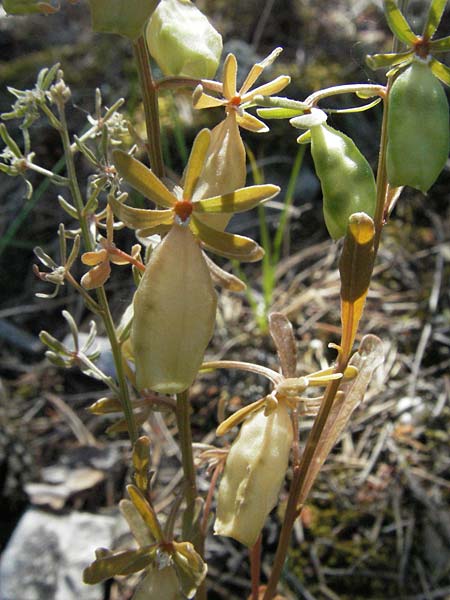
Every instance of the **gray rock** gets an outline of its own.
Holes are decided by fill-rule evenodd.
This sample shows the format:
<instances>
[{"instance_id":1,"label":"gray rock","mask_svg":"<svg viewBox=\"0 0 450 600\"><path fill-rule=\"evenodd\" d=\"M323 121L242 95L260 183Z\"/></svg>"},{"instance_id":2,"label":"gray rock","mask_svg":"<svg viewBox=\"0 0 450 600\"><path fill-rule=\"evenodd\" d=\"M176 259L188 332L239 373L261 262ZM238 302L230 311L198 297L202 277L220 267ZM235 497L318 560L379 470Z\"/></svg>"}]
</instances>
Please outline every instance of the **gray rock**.
<instances>
[{"instance_id":1,"label":"gray rock","mask_svg":"<svg viewBox=\"0 0 450 600\"><path fill-rule=\"evenodd\" d=\"M94 550L99 547L111 547L115 535L119 517L95 515L87 513L74 512L68 515L58 516L30 508L21 519L2 556L0 563L0 599L5 600L102 600L104 596L103 585L89 586L82 582L82 571L95 558Z\"/></svg>"}]
</instances>

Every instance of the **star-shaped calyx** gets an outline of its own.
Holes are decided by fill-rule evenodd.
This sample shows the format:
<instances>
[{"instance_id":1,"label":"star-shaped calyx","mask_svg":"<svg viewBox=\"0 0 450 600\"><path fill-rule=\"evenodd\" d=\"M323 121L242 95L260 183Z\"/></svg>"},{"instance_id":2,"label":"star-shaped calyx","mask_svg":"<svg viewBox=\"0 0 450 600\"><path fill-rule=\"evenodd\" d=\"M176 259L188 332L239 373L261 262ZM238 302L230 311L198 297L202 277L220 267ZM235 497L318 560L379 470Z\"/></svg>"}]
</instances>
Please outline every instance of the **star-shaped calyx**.
<instances>
[{"instance_id":1,"label":"star-shaped calyx","mask_svg":"<svg viewBox=\"0 0 450 600\"><path fill-rule=\"evenodd\" d=\"M166 232L175 224L188 227L204 248L222 256L243 261L252 262L262 258L264 251L257 243L246 237L217 230L205 224L201 219L201 215L216 214L231 214L245 211L274 196L280 191L279 187L272 184L248 186L226 194L193 201L193 193L201 178L210 143L211 133L208 129L202 129L195 139L184 177L183 190L176 185L171 192L162 181L146 166L128 154L121 151L114 151L113 159L118 172L131 186L163 209L139 209L128 206L113 198L109 200L114 213L129 227L140 230L141 235Z\"/></svg>"},{"instance_id":2,"label":"star-shaped calyx","mask_svg":"<svg viewBox=\"0 0 450 600\"><path fill-rule=\"evenodd\" d=\"M209 89L215 89L223 97L215 97L204 92L201 84L197 87L193 95L193 107L199 109L223 106L228 115L234 114L238 125L243 128L253 132L262 133L268 131L266 124L246 111L253 101L255 96L260 95L269 96L277 93L284 89L290 82L290 76L282 75L267 83L251 89L265 68L272 64L281 52L283 48L277 48L262 61L253 65L239 90L237 90L237 64L236 57L231 53L226 57L223 69L222 82L208 82Z\"/></svg>"},{"instance_id":3,"label":"star-shaped calyx","mask_svg":"<svg viewBox=\"0 0 450 600\"><path fill-rule=\"evenodd\" d=\"M433 55L450 51L450 36L434 40L432 39L439 25L446 6L446 0L433 0L430 5L421 36L413 32L405 18L397 6L395 0L384 0L386 18L390 29L398 40L408 48L404 52L371 55L367 57L367 64L374 69L389 67L397 69L406 67L414 60L422 60L428 63L433 74L445 84L450 85L450 69L441 62L436 59Z\"/></svg>"}]
</instances>

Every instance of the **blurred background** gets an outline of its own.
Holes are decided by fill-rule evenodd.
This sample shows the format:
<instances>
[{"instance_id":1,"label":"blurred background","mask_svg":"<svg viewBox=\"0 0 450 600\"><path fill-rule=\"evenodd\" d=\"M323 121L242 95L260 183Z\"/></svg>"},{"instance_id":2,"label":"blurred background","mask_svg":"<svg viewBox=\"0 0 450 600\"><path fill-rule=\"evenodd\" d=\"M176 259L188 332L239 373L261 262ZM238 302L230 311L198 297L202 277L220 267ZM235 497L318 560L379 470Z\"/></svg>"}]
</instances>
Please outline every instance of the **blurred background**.
<instances>
[{"instance_id":1,"label":"blurred background","mask_svg":"<svg viewBox=\"0 0 450 600\"><path fill-rule=\"evenodd\" d=\"M421 599L450 598L449 424L450 366L450 163L426 196L406 188L385 230L360 332L377 334L384 342L386 359L348 429L325 466L294 532L292 547L283 577L286 598L325 599ZM67 307L85 332L91 318L77 294L64 287L55 299L37 299L35 293L51 291L33 275L34 247L41 246L50 256L58 256L57 227L71 222L57 202L58 190L36 175L31 178L34 194L27 200L24 180L0 176L0 550L8 546L0 566L0 596L6 600L63 599L125 599L131 597L133 580L116 580L92 589L80 585L80 573L97 546L126 547L129 541L116 509L129 476L127 437L106 435L107 420L87 413L86 408L104 394L102 385L74 370L60 371L46 362L38 334L43 328L62 340L69 331L60 311ZM216 333L207 357L247 360L277 368L273 345L261 323L269 308L282 311L291 319L298 339L301 371L316 370L335 357L326 345L339 340L339 283L337 267L340 246L328 240L322 217L320 187L307 149L299 176L292 178L297 133L284 121L272 121L267 135L246 134L245 141L264 180L282 186L282 193L259 213L251 213L231 223L232 230L261 239L261 226L273 240L289 186L293 201L272 296L264 298L264 266L254 264L238 272L251 280L249 294L221 293ZM351 82L385 82L385 74L367 69L365 54L392 50L392 41L379 2L368 0L225 0L196 2L224 37L224 53L235 52L242 75L279 45L285 50L264 78L286 73L293 79L285 95L300 100L319 88ZM7 112L14 98L6 88L32 89L39 70L59 62L73 94L68 109L72 133L82 132L94 110L95 88L100 88L106 106L123 96L126 100L123 111L142 135L144 120L131 48L125 38L92 33L88 5L84 0L74 4L63 2L62 10L54 16L6 17L0 8L0 112ZM199 377L192 391L195 441L213 443L217 404L224 401L234 409L265 394L265 383L256 376L223 373ZM195 134L203 126L213 127L221 118L221 111L192 111L190 90L160 94L165 163L180 176ZM208 545L210 599L242 598L249 594L248 558L242 547L227 539L213 538ZM156 473L155 502L163 511L172 499L181 468L173 437L175 422L156 413L144 425L153 442L152 465ZM331 116L330 123L352 137L375 169L382 111L379 106L365 113ZM32 145L38 164L52 171L61 157L59 137L41 118L32 126ZM128 271L116 268L107 288L115 318L119 318L132 299L134 286ZM264 532L263 574L269 573L285 496ZM420 31L427 2L410 0L406 14L415 31ZM324 105L339 108L354 105L354 97L338 96ZM133 242L133 232L124 229L118 238L128 249ZM450 17L448 9L437 33L448 36ZM112 368L106 342L101 364L107 370ZM11 120L7 128L19 143L21 135ZM203 468L199 487L206 492L209 480ZM85 270L79 261L73 273L79 278ZM89 166L79 161L80 172L89 175ZM301 428L302 440L310 423L307 418Z\"/></svg>"}]
</instances>

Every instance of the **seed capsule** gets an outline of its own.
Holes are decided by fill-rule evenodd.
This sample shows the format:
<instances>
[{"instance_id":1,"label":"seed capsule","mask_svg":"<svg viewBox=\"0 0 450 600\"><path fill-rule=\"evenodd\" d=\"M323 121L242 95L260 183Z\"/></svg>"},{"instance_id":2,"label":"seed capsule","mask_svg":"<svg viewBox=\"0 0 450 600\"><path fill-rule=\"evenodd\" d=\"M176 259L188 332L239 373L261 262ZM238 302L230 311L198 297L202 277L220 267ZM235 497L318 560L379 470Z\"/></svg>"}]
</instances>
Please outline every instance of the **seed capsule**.
<instances>
[{"instance_id":1,"label":"seed capsule","mask_svg":"<svg viewBox=\"0 0 450 600\"><path fill-rule=\"evenodd\" d=\"M205 350L213 334L217 300L210 274L201 250L189 228L183 225L174 224L171 230L152 254L134 298L134 315L131 338L135 360L137 385L139 390L148 389L167 394L180 393L191 385L202 362Z\"/></svg>"},{"instance_id":2,"label":"seed capsule","mask_svg":"<svg viewBox=\"0 0 450 600\"><path fill-rule=\"evenodd\" d=\"M219 488L215 533L233 538L250 547L255 544L268 515L277 502L279 492L286 473L293 436L292 424L286 404L280 402L276 410L266 417L263 410L254 413L244 422L236 439L232 445L227 459L223 476Z\"/></svg>"},{"instance_id":3,"label":"seed capsule","mask_svg":"<svg viewBox=\"0 0 450 600\"><path fill-rule=\"evenodd\" d=\"M149 50L163 72L167 76L183 76L195 78L212 78L217 70L222 50L222 38L198 8L189 0L161 0L151 18L147 27L146 36Z\"/></svg>"},{"instance_id":4,"label":"seed capsule","mask_svg":"<svg viewBox=\"0 0 450 600\"><path fill-rule=\"evenodd\" d=\"M389 95L387 132L388 138L386 167L388 180L392 186L411 186L425 193L436 180L447 160L449 149L449 107L444 89L425 61L416 58L394 81Z\"/></svg>"},{"instance_id":5,"label":"seed capsule","mask_svg":"<svg viewBox=\"0 0 450 600\"><path fill-rule=\"evenodd\" d=\"M350 215L359 212L364 212L370 216L374 216L376 205L376 187L375 180L371 167L351 138L326 124L326 115L320 109L312 109L311 113L290 120L291 124L297 127L310 129L311 151L317 175L321 183L323 198L323 210L325 223L329 233L334 240L345 236Z\"/></svg>"}]
</instances>

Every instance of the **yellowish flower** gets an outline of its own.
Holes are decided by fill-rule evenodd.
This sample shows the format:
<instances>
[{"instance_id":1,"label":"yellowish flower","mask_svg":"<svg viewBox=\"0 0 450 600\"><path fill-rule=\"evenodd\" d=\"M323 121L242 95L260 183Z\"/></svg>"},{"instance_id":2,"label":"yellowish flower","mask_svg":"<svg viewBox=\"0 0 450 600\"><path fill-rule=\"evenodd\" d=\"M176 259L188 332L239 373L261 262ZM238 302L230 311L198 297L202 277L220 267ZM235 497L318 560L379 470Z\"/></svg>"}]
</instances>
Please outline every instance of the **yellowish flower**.
<instances>
[{"instance_id":1,"label":"yellowish flower","mask_svg":"<svg viewBox=\"0 0 450 600\"><path fill-rule=\"evenodd\" d=\"M213 214L231 214L246 211L279 193L280 187L271 184L250 186L226 194L193 201L193 194L196 187L200 182L210 143L211 133L208 129L203 129L196 137L184 176L184 189L176 186L171 192L155 174L140 162L122 151L116 151L113 156L115 165L119 173L134 188L163 209L141 209L129 207L115 198L108 199L115 214L129 227L140 230L141 236L167 232L175 223L187 226L203 248L228 258L251 262L261 259L265 252L257 243L246 237L221 231L207 225L201 220L202 216Z\"/></svg>"},{"instance_id":2,"label":"yellowish flower","mask_svg":"<svg viewBox=\"0 0 450 600\"><path fill-rule=\"evenodd\" d=\"M290 82L290 76L282 75L267 83L251 89L266 67L270 66L281 52L283 48L277 48L262 61L253 65L239 90L237 90L237 63L236 58L231 52L226 58L223 69L222 83L216 82L208 82L208 88L217 90L223 97L215 97L204 92L201 84L197 87L193 95L193 107L199 109L223 106L228 115L234 115L239 126L250 131L260 133L268 131L267 125L256 117L248 113L246 109L253 101L256 95L268 96L281 92Z\"/></svg>"}]
</instances>

